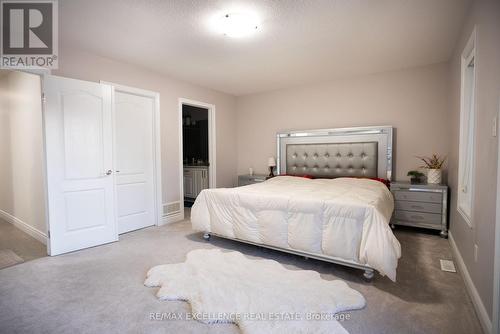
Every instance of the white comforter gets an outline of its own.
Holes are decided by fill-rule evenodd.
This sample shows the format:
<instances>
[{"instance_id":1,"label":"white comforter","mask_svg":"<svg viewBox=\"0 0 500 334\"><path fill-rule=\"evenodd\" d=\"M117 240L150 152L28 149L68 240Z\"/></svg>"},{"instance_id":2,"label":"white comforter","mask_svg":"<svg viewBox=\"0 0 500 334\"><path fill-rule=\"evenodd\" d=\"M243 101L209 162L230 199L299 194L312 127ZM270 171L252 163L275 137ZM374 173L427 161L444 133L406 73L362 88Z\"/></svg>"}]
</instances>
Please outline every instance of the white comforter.
<instances>
[{"instance_id":1,"label":"white comforter","mask_svg":"<svg viewBox=\"0 0 500 334\"><path fill-rule=\"evenodd\" d=\"M368 265L395 281L397 262L401 254L400 244L393 234L388 224L395 204L392 195L385 185L377 181L366 179L345 178L329 179L309 179L285 176L279 176L258 184L234 188L210 189L203 190L196 199L191 211L191 221L194 230L214 233L231 238L236 238L258 243L320 254Z\"/></svg>"}]
</instances>

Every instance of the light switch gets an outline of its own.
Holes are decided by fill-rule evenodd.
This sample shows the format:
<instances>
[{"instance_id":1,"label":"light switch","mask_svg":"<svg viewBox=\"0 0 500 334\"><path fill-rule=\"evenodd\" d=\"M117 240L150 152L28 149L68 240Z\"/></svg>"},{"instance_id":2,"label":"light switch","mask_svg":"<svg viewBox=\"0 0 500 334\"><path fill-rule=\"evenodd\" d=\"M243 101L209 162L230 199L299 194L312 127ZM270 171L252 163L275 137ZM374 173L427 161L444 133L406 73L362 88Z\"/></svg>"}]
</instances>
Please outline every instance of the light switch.
<instances>
[{"instance_id":1,"label":"light switch","mask_svg":"<svg viewBox=\"0 0 500 334\"><path fill-rule=\"evenodd\" d=\"M498 124L498 118L496 115L493 119L492 130L492 136L495 137L497 136L498 127L497 122Z\"/></svg>"}]
</instances>

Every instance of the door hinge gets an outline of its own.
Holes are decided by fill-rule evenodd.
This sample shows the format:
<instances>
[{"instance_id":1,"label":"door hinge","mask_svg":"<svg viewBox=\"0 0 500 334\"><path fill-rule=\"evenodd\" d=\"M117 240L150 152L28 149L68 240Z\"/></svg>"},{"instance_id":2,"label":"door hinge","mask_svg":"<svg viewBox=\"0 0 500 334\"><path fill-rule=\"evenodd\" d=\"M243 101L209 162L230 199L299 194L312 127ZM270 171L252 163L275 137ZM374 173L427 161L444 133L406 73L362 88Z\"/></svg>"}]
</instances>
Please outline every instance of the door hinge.
<instances>
[{"instance_id":1,"label":"door hinge","mask_svg":"<svg viewBox=\"0 0 500 334\"><path fill-rule=\"evenodd\" d=\"M41 97L42 103L45 103L46 102L46 98L45 93L42 93Z\"/></svg>"},{"instance_id":2,"label":"door hinge","mask_svg":"<svg viewBox=\"0 0 500 334\"><path fill-rule=\"evenodd\" d=\"M50 240L50 230L48 230L47 232L47 236Z\"/></svg>"}]
</instances>

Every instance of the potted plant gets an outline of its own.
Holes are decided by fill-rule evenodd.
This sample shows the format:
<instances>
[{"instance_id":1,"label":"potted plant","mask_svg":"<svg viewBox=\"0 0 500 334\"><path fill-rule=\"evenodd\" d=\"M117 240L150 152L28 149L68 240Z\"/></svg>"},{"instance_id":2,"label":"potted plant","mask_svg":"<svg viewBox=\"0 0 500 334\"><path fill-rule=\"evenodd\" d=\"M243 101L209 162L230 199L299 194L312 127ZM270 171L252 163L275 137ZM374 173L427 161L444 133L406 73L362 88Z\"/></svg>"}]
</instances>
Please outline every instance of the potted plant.
<instances>
[{"instance_id":1,"label":"potted plant","mask_svg":"<svg viewBox=\"0 0 500 334\"><path fill-rule=\"evenodd\" d=\"M421 179L424 175L424 174L418 171L414 170L408 172L407 176L408 176L412 177L410 179L411 184L417 184L421 183Z\"/></svg>"},{"instance_id":2,"label":"potted plant","mask_svg":"<svg viewBox=\"0 0 500 334\"><path fill-rule=\"evenodd\" d=\"M428 169L427 176L427 182L430 184L440 184L442 181L442 168L447 157L442 157L434 153L431 157L416 157L425 163L422 167Z\"/></svg>"}]
</instances>

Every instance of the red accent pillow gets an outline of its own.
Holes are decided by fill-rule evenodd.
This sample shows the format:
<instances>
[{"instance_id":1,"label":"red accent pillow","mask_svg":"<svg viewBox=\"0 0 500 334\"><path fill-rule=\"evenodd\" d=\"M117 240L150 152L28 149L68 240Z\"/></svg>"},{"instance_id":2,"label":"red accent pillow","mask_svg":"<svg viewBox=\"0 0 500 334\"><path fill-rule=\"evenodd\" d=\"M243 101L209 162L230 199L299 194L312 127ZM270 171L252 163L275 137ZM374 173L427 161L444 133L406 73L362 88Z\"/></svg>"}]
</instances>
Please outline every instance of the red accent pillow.
<instances>
[{"instance_id":1,"label":"red accent pillow","mask_svg":"<svg viewBox=\"0 0 500 334\"><path fill-rule=\"evenodd\" d=\"M390 189L391 187L391 181L386 179L383 179L379 177L364 177L366 178L361 177L361 179L367 179L376 181L381 182L388 188Z\"/></svg>"},{"instance_id":2,"label":"red accent pillow","mask_svg":"<svg viewBox=\"0 0 500 334\"><path fill-rule=\"evenodd\" d=\"M390 187L390 180L385 179L376 177L371 177L373 178L367 178L369 179L381 182L382 183L388 187L389 189Z\"/></svg>"}]
</instances>

